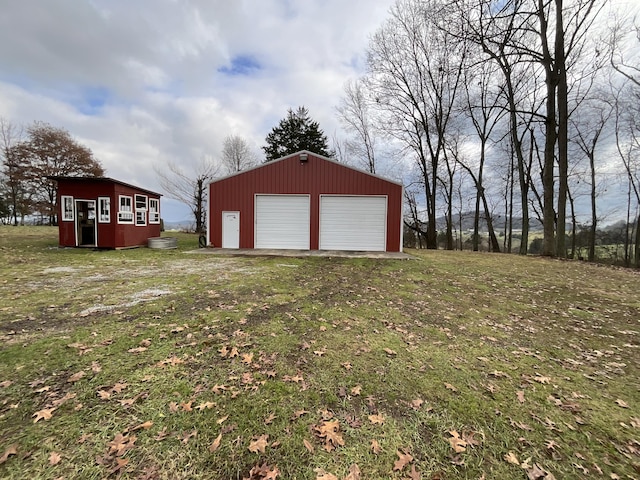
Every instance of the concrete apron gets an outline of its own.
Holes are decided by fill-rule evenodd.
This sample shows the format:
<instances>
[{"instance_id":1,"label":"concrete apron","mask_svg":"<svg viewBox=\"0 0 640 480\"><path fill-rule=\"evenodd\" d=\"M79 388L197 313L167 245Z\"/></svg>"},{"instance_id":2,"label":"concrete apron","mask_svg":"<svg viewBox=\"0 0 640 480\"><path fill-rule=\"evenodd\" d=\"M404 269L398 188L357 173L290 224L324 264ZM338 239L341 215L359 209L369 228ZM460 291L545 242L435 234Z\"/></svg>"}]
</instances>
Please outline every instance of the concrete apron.
<instances>
[{"instance_id":1,"label":"concrete apron","mask_svg":"<svg viewBox=\"0 0 640 480\"><path fill-rule=\"evenodd\" d=\"M378 252L356 251L318 250L300 250L278 249L236 249L214 248L204 248L185 252L195 254L208 254L238 256L268 256L291 257L323 257L356 258L389 259L404 260L414 259L416 258L403 252Z\"/></svg>"}]
</instances>

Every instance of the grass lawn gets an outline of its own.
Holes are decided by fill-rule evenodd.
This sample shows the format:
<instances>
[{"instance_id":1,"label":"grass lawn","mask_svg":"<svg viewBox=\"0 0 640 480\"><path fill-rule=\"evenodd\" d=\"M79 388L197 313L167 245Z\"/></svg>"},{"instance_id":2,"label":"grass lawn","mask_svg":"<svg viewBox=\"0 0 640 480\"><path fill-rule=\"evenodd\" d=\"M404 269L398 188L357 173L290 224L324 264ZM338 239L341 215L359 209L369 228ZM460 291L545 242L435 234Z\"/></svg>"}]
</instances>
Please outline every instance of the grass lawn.
<instances>
[{"instance_id":1,"label":"grass lawn","mask_svg":"<svg viewBox=\"0 0 640 480\"><path fill-rule=\"evenodd\" d=\"M57 230L50 227L0 227L0 478L17 479L349 479L527 479L640 478L640 274L636 271L580 263L511 255L434 251L411 252L416 260L227 257L184 253L198 245L196 236L180 235L178 250L99 251L57 248Z\"/></svg>"}]
</instances>

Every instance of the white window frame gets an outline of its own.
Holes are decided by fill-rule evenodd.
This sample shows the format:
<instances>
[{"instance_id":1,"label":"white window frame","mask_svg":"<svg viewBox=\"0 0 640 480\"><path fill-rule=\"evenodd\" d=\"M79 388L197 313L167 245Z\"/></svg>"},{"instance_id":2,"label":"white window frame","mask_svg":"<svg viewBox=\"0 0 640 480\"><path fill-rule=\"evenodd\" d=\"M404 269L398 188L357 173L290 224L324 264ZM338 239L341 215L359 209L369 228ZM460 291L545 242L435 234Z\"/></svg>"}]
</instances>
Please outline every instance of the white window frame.
<instances>
[{"instance_id":1,"label":"white window frame","mask_svg":"<svg viewBox=\"0 0 640 480\"><path fill-rule=\"evenodd\" d=\"M160 224L160 199L150 198L148 199L149 209L149 224Z\"/></svg>"},{"instance_id":2,"label":"white window frame","mask_svg":"<svg viewBox=\"0 0 640 480\"><path fill-rule=\"evenodd\" d=\"M74 221L75 219L74 211L75 205L73 196L63 195L61 197L61 205L62 221Z\"/></svg>"},{"instance_id":3,"label":"white window frame","mask_svg":"<svg viewBox=\"0 0 640 480\"><path fill-rule=\"evenodd\" d=\"M110 197L98 197L98 223L111 223L111 218L110 211L111 213L110 202ZM103 213L104 210L104 215Z\"/></svg>"},{"instance_id":4,"label":"white window frame","mask_svg":"<svg viewBox=\"0 0 640 480\"><path fill-rule=\"evenodd\" d=\"M133 201L133 197L128 195L119 195L118 206L118 224L134 224ZM125 201L128 200L128 202Z\"/></svg>"},{"instance_id":5,"label":"white window frame","mask_svg":"<svg viewBox=\"0 0 640 480\"><path fill-rule=\"evenodd\" d=\"M135 226L146 226L147 224L148 197L146 195L136 194L134 195L135 209ZM140 204L142 206L137 206ZM141 200L144 199L144 201Z\"/></svg>"}]
</instances>

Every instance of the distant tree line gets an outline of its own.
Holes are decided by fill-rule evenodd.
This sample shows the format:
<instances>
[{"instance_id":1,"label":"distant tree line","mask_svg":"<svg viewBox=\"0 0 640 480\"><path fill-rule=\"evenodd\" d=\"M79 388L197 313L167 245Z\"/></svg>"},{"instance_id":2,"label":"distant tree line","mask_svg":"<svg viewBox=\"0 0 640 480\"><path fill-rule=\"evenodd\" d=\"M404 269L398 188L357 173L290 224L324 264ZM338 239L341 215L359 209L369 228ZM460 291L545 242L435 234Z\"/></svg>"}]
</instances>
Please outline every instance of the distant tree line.
<instances>
[{"instance_id":1,"label":"distant tree line","mask_svg":"<svg viewBox=\"0 0 640 480\"><path fill-rule=\"evenodd\" d=\"M89 148L76 141L67 130L41 122L35 122L25 128L0 117L0 219L1 223L17 225L24 223L26 217L37 216L39 222L52 225L57 223L57 182L50 180L48 176L104 176L104 169Z\"/></svg>"},{"instance_id":2,"label":"distant tree line","mask_svg":"<svg viewBox=\"0 0 640 480\"><path fill-rule=\"evenodd\" d=\"M402 156L411 160L412 170L405 175L406 227L414 231L425 248L438 248L443 237L445 248L457 248L455 214L473 210L475 219L472 249L480 250L480 218L485 217L490 250L511 252L516 243L520 254L529 253L529 226L534 219L542 224L541 255L568 257L574 254L581 222L577 212L577 204L589 205L588 259L594 259L598 229L607 211L599 204L604 190L616 188L626 197L626 215L630 229L631 258L639 265L640 233L637 225L640 214L640 21L628 11L631 4L592 0L396 0L388 17L369 42L366 75L347 84L337 112L349 137L350 152L374 173L379 167L379 145L393 143ZM500 232L491 223L499 215L507 219L506 231ZM522 218L522 227L516 230L510 223L515 217ZM437 228L437 218L445 218L445 226ZM515 234L523 241L511 242Z\"/></svg>"}]
</instances>

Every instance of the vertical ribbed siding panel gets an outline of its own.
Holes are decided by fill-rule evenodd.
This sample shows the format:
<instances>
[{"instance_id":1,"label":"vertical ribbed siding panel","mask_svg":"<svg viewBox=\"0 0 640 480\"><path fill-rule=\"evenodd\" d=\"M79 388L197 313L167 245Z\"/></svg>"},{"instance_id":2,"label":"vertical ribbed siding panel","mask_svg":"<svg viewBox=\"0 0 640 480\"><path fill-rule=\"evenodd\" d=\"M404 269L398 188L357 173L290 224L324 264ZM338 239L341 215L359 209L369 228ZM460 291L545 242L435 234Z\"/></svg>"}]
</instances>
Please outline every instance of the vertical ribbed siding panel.
<instances>
[{"instance_id":1,"label":"vertical ribbed siding panel","mask_svg":"<svg viewBox=\"0 0 640 480\"><path fill-rule=\"evenodd\" d=\"M210 184L211 203L209 207L211 218L211 241L214 246L221 246L222 210L240 211L240 248L254 248L255 194L310 194L310 249L317 249L319 237L320 194L366 195L386 195L388 199L387 226L387 251L400 251L400 227L402 203L402 186L309 154L307 163L301 164L298 156L291 157L265 164L255 169Z\"/></svg>"}]
</instances>

